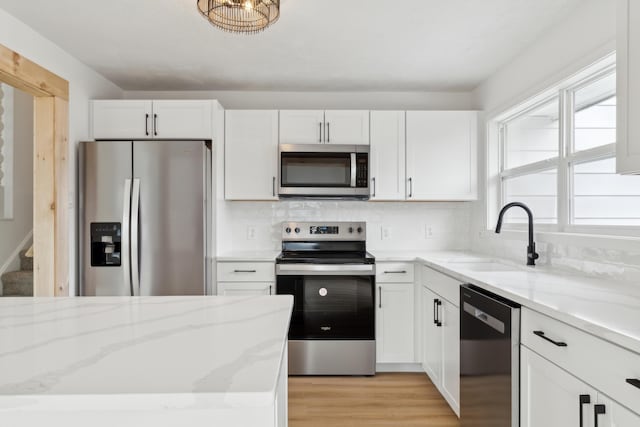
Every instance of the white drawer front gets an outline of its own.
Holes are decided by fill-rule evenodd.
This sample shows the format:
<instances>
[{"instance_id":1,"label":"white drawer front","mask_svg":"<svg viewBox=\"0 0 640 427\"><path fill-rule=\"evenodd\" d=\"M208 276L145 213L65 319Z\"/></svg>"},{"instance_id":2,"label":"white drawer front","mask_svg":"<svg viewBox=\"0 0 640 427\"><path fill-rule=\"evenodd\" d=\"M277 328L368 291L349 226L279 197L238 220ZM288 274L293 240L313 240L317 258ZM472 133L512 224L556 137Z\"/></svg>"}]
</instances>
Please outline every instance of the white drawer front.
<instances>
[{"instance_id":1,"label":"white drawer front","mask_svg":"<svg viewBox=\"0 0 640 427\"><path fill-rule=\"evenodd\" d=\"M412 283L414 280L414 267L413 263L394 263L380 262L376 264L376 282L381 283Z\"/></svg>"},{"instance_id":2,"label":"white drawer front","mask_svg":"<svg viewBox=\"0 0 640 427\"><path fill-rule=\"evenodd\" d=\"M459 308L460 294L460 282L448 276L434 270L426 266L422 266L421 275L421 283L438 295L447 300Z\"/></svg>"},{"instance_id":3,"label":"white drawer front","mask_svg":"<svg viewBox=\"0 0 640 427\"><path fill-rule=\"evenodd\" d=\"M271 262L217 262L217 280L220 282L275 282L275 264Z\"/></svg>"},{"instance_id":4,"label":"white drawer front","mask_svg":"<svg viewBox=\"0 0 640 427\"><path fill-rule=\"evenodd\" d=\"M522 308L522 333L521 342L528 347L595 388L605 393L615 400L635 411L640 414L640 389L627 382L627 380L640 380L640 355L603 340L566 324L531 310Z\"/></svg>"}]
</instances>

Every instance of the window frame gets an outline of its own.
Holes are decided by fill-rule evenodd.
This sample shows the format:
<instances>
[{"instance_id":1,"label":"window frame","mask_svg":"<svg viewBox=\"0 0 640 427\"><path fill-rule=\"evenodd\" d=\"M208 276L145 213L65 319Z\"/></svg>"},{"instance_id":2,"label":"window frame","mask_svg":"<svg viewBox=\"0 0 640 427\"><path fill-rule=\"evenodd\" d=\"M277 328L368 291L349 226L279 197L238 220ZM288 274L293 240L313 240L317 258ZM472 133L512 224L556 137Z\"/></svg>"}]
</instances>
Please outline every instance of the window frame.
<instances>
[{"instance_id":1,"label":"window frame","mask_svg":"<svg viewBox=\"0 0 640 427\"><path fill-rule=\"evenodd\" d=\"M616 72L615 54L612 54L570 77L514 106L504 109L487 121L487 180L486 184L487 204L487 230L491 230L495 224L499 210L505 204L505 179L513 178L555 169L557 173L557 224L536 224L536 229L546 232L640 237L640 226L620 225L573 225L574 194L573 169L575 165L616 157L616 147L615 143L575 152L574 117L575 92ZM558 99L559 115L559 136L558 156L550 159L535 162L511 168L506 168L505 129L507 123L530 112L555 99ZM504 230L521 231L526 230L526 224L504 223Z\"/></svg>"}]
</instances>

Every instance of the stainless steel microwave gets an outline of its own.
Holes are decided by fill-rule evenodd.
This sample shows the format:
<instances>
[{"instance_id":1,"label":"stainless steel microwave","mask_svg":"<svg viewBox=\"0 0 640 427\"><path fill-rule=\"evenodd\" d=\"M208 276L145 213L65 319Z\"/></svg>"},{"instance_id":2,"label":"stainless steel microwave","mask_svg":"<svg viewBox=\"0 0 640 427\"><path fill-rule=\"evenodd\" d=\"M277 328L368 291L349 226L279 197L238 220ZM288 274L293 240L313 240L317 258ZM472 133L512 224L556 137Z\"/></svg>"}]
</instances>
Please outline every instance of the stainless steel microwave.
<instances>
[{"instance_id":1,"label":"stainless steel microwave","mask_svg":"<svg viewBox=\"0 0 640 427\"><path fill-rule=\"evenodd\" d=\"M284 198L288 197L297 198L320 198L369 199L369 146L365 145L304 144L280 144L279 149L279 197Z\"/></svg>"}]
</instances>

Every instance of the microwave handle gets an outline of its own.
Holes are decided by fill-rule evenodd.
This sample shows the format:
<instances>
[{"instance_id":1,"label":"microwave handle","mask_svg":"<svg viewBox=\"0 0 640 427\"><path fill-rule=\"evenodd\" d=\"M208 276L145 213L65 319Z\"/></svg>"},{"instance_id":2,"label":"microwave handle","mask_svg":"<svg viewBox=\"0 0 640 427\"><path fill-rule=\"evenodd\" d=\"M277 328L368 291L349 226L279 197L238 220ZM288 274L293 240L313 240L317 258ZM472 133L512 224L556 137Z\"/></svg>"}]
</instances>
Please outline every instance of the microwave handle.
<instances>
[{"instance_id":1,"label":"microwave handle","mask_svg":"<svg viewBox=\"0 0 640 427\"><path fill-rule=\"evenodd\" d=\"M352 153L350 154L351 158L351 182L350 184L352 188L356 188L357 165L356 160L356 153Z\"/></svg>"}]
</instances>

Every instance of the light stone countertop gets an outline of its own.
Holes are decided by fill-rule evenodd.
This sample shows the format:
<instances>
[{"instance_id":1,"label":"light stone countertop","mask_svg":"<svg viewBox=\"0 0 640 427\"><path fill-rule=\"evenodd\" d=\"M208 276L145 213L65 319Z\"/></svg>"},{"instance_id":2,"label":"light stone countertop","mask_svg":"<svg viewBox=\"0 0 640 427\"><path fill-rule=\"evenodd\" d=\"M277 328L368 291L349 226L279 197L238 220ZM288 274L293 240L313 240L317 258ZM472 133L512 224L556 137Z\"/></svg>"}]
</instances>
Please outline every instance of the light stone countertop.
<instances>
[{"instance_id":1,"label":"light stone countertop","mask_svg":"<svg viewBox=\"0 0 640 427\"><path fill-rule=\"evenodd\" d=\"M521 264L516 264L473 252L395 252L371 251L378 262L390 261L415 261L448 275L463 283L471 283L492 292L503 296L520 304L640 354L640 284L610 280L544 267L526 267L524 256ZM498 263L494 271L482 271L482 264Z\"/></svg>"},{"instance_id":2,"label":"light stone countertop","mask_svg":"<svg viewBox=\"0 0 640 427\"><path fill-rule=\"evenodd\" d=\"M221 254L216 257L216 262L275 262L276 257L280 254L281 250L265 250L261 251L240 251L225 253Z\"/></svg>"},{"instance_id":3,"label":"light stone countertop","mask_svg":"<svg viewBox=\"0 0 640 427\"><path fill-rule=\"evenodd\" d=\"M31 416L40 412L97 411L107 414L132 410L146 410L161 417L172 409L188 409L204 415L210 409L273 407L282 362L286 363L285 352L293 299L289 296L229 297L201 297L0 298L0 419L22 420L15 413ZM168 419L154 425L167 425Z\"/></svg>"}]
</instances>

